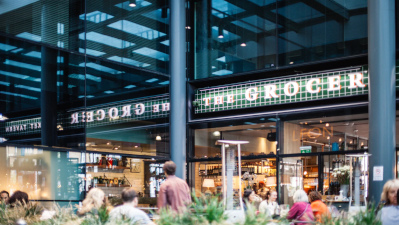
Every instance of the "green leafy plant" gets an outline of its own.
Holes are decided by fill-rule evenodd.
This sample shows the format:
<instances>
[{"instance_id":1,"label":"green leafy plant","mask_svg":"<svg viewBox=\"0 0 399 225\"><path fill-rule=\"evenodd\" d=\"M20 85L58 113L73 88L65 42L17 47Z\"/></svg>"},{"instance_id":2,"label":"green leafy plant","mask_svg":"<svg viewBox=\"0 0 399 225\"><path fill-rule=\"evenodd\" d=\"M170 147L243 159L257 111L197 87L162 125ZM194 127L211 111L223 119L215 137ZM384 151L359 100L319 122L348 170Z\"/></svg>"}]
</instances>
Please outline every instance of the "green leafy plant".
<instances>
[{"instance_id":1,"label":"green leafy plant","mask_svg":"<svg viewBox=\"0 0 399 225\"><path fill-rule=\"evenodd\" d=\"M247 210L245 214L245 220L244 224L247 225L265 225L269 224L272 218L266 214L264 213L257 213L257 209L251 204L247 204L248 209Z\"/></svg>"}]
</instances>

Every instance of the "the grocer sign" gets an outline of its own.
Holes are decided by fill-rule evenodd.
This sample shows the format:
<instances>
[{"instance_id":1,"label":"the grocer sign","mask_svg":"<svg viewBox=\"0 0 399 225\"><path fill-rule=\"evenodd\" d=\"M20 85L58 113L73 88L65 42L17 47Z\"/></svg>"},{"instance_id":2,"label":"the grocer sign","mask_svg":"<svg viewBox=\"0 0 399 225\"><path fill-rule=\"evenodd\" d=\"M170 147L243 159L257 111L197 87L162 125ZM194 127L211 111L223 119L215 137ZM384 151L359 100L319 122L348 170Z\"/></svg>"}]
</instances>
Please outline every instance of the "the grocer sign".
<instances>
[{"instance_id":1,"label":"the grocer sign","mask_svg":"<svg viewBox=\"0 0 399 225\"><path fill-rule=\"evenodd\" d=\"M57 129L61 131L66 129L81 128L85 126L88 128L93 127L115 124L123 123L140 120L146 120L160 118L164 118L168 116L170 110L169 95L164 95L127 101L123 103L111 103L106 105L87 107L85 111L77 110L67 113L57 114ZM42 119L39 117L29 119L9 121L4 121L0 123L0 137L40 133Z\"/></svg>"},{"instance_id":2,"label":"the grocer sign","mask_svg":"<svg viewBox=\"0 0 399 225\"><path fill-rule=\"evenodd\" d=\"M314 100L348 96L368 94L368 72L362 68L357 68L331 72L308 74L303 74L299 76L289 76L277 79L271 79L216 87L197 89L195 96L195 113L202 113L227 110L262 106Z\"/></svg>"}]
</instances>

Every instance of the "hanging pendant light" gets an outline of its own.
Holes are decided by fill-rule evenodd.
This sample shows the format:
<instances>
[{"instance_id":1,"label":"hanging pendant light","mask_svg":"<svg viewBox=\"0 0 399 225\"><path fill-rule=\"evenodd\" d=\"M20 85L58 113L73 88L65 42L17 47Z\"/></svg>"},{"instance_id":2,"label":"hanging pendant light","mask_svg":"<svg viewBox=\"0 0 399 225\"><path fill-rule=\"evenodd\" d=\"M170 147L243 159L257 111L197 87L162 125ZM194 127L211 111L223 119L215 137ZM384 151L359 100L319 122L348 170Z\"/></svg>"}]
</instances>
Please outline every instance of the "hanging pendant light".
<instances>
[{"instance_id":1,"label":"hanging pendant light","mask_svg":"<svg viewBox=\"0 0 399 225\"><path fill-rule=\"evenodd\" d=\"M136 7L137 5L136 6L136 1L134 0L132 0L130 4L128 5L131 7Z\"/></svg>"}]
</instances>

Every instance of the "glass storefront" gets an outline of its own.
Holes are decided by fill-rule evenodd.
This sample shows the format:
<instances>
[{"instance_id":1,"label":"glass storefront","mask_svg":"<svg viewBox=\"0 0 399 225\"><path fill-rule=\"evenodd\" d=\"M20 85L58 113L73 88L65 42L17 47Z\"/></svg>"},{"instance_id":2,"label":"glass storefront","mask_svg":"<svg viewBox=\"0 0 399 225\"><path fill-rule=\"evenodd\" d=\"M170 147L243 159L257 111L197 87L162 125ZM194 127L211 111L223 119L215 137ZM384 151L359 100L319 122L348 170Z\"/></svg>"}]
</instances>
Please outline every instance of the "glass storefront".
<instances>
[{"instance_id":1,"label":"glass storefront","mask_svg":"<svg viewBox=\"0 0 399 225\"><path fill-rule=\"evenodd\" d=\"M278 191L279 200L280 204L294 204L292 198L295 191L301 189L308 193L313 190L322 193L323 199L333 204L338 203L343 207L349 207L349 200L351 195L354 202L355 190L358 190L362 205L367 194L368 172L368 159L362 155L368 151L368 139L369 131L368 118L367 107L357 107L353 108L337 109L327 111L318 109L305 112L278 114L272 117L251 117L247 119L233 120L228 119L211 122L191 124L193 145L191 150L189 180L196 191L197 195L211 193L215 195L220 193L222 164L221 159L221 148L215 141L220 140L238 140L250 142L241 146L242 156L242 164L235 167L241 166L242 172L242 177L234 182L235 188L241 181L243 187L253 189L260 195L259 189L266 186L267 190L273 189ZM355 168L360 168L359 186L355 186ZM353 184L349 186L351 175ZM341 198L341 189L345 196Z\"/></svg>"},{"instance_id":2,"label":"glass storefront","mask_svg":"<svg viewBox=\"0 0 399 225\"><path fill-rule=\"evenodd\" d=\"M246 176L244 184L242 183L243 191L247 187L254 188L257 192L260 188L264 196L266 189L275 188L277 183L276 176L276 152L277 148L276 129L276 118L257 118L247 120L218 122L198 125L198 129L193 130L193 147L191 157L191 166L192 170L189 179L193 181L192 185L195 189L197 195L209 193L216 195L221 192L222 176L221 146L216 143L217 140L240 140L249 141L249 143L241 146L241 165L235 164L235 172L237 173L239 167L241 167L242 175ZM233 186L234 190L238 190L239 180L237 176ZM225 147L228 150L233 147L226 144ZM207 187L209 182L211 182L211 187ZM238 149L232 149L234 152Z\"/></svg>"}]
</instances>

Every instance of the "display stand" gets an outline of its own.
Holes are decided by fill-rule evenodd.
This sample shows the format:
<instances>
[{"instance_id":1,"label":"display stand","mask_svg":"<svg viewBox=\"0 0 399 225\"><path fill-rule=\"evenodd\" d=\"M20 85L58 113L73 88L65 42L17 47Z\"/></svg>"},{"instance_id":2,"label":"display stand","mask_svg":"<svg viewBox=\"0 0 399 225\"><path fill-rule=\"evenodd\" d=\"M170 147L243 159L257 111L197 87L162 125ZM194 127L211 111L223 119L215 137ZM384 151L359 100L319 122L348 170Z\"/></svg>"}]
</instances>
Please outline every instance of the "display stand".
<instances>
[{"instance_id":1,"label":"display stand","mask_svg":"<svg viewBox=\"0 0 399 225\"><path fill-rule=\"evenodd\" d=\"M241 144L245 144L249 143L248 141L230 140L218 140L215 145L221 145L222 161L222 182L223 204L226 213L228 217L228 221L234 223L241 222L245 221L245 216L243 203L241 194L242 192L241 175ZM235 195L233 184L233 177L236 169L237 169L238 183L238 190ZM238 163L235 162L237 157Z\"/></svg>"},{"instance_id":2,"label":"display stand","mask_svg":"<svg viewBox=\"0 0 399 225\"><path fill-rule=\"evenodd\" d=\"M368 167L369 161L368 157L372 155L366 152L363 154L345 155L350 158L350 197L349 212L355 213L361 210L365 210L367 206L367 201L366 201L368 193L368 184L369 180L368 173L369 169ZM364 204L360 205L360 196L361 186L363 186L363 196ZM354 206L351 205L352 201L354 201ZM360 178L363 180L360 183ZM352 192L354 188L354 193Z\"/></svg>"}]
</instances>

